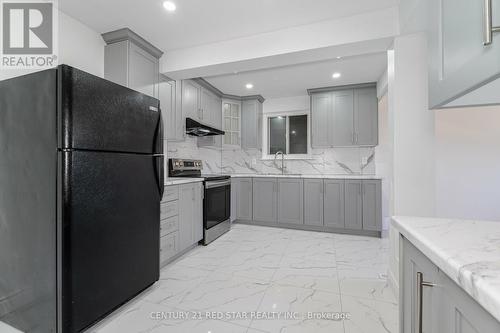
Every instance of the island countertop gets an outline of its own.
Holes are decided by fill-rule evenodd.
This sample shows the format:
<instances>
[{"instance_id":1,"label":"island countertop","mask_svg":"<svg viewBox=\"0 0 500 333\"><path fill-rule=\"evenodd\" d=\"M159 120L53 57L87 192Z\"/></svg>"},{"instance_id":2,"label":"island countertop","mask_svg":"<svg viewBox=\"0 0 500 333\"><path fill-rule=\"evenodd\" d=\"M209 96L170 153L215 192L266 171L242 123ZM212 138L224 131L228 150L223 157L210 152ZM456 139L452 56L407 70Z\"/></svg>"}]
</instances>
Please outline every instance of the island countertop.
<instances>
[{"instance_id":1,"label":"island countertop","mask_svg":"<svg viewBox=\"0 0 500 333\"><path fill-rule=\"evenodd\" d=\"M397 230L447 275L494 317L500 321L500 222L430 218L408 217L395 216L392 220L392 226Z\"/></svg>"}]
</instances>

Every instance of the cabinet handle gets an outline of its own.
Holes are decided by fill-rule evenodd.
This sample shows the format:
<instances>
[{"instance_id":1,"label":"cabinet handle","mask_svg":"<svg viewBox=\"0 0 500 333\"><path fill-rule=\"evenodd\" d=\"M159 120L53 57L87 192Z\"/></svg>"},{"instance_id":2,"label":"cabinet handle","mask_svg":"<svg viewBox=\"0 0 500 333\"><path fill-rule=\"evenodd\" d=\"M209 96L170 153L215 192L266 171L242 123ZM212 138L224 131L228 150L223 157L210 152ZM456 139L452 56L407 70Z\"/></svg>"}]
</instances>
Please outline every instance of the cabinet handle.
<instances>
[{"instance_id":1,"label":"cabinet handle","mask_svg":"<svg viewBox=\"0 0 500 333\"><path fill-rule=\"evenodd\" d=\"M355 144L355 135L354 131L351 133L352 137L352 143Z\"/></svg>"},{"instance_id":2,"label":"cabinet handle","mask_svg":"<svg viewBox=\"0 0 500 333\"><path fill-rule=\"evenodd\" d=\"M484 38L483 45L486 46L491 45L493 41L493 33L497 33L500 32L500 26L494 27L493 28L492 11L492 0L484 0Z\"/></svg>"},{"instance_id":3,"label":"cabinet handle","mask_svg":"<svg viewBox=\"0 0 500 333\"><path fill-rule=\"evenodd\" d=\"M436 285L435 284L428 282L424 281L423 279L423 275L421 272L417 272L416 278L417 278L416 282L417 292L416 297L417 307L417 327L416 332L419 333L423 333L422 327L423 321L423 287L433 287Z\"/></svg>"}]
</instances>

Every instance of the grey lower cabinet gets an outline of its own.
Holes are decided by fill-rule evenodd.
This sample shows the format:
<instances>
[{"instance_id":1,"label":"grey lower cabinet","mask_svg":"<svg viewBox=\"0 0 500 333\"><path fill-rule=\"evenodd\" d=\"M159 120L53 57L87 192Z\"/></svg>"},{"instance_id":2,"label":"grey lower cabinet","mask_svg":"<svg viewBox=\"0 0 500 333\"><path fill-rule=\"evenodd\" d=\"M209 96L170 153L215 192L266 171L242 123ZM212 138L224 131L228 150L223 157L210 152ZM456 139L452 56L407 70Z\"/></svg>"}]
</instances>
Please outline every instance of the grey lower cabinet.
<instances>
[{"instance_id":1,"label":"grey lower cabinet","mask_svg":"<svg viewBox=\"0 0 500 333\"><path fill-rule=\"evenodd\" d=\"M294 225L307 230L332 231L342 231L370 235L379 235L382 230L381 193L381 179L305 179L294 177L280 177L276 178L262 177L246 177L233 180L233 190L236 203L234 210L235 220L250 223L276 225Z\"/></svg>"},{"instance_id":2,"label":"grey lower cabinet","mask_svg":"<svg viewBox=\"0 0 500 333\"><path fill-rule=\"evenodd\" d=\"M324 184L323 179L304 179L303 183L304 191L304 224L312 226L322 226L324 219L323 209L324 205Z\"/></svg>"},{"instance_id":3,"label":"grey lower cabinet","mask_svg":"<svg viewBox=\"0 0 500 333\"><path fill-rule=\"evenodd\" d=\"M500 332L500 323L459 286L445 274L429 259L423 254L407 239L401 236L400 243L402 254L400 258L400 332L405 333L493 333ZM420 280L429 284L422 284L422 293L418 293ZM420 331L418 326L421 321L422 327ZM421 303L421 308L417 305ZM418 278L419 274L422 278Z\"/></svg>"},{"instance_id":4,"label":"grey lower cabinet","mask_svg":"<svg viewBox=\"0 0 500 333\"><path fill-rule=\"evenodd\" d=\"M341 147L366 146L376 146L378 143L378 101L376 93L376 88L374 84L364 84L362 85L356 85L330 88L310 89L308 91L311 96L311 118L312 148Z\"/></svg>"},{"instance_id":5,"label":"grey lower cabinet","mask_svg":"<svg viewBox=\"0 0 500 333\"><path fill-rule=\"evenodd\" d=\"M278 223L291 224L297 224L299 225L304 224L304 185L303 179L297 178L278 178L278 197L277 220Z\"/></svg>"},{"instance_id":6,"label":"grey lower cabinet","mask_svg":"<svg viewBox=\"0 0 500 333\"><path fill-rule=\"evenodd\" d=\"M231 191L235 191L236 201L236 211L235 215L237 220L242 220L249 221L253 220L253 182L252 178L237 178L234 187Z\"/></svg>"},{"instance_id":7,"label":"grey lower cabinet","mask_svg":"<svg viewBox=\"0 0 500 333\"><path fill-rule=\"evenodd\" d=\"M203 238L203 187L201 182L167 186L160 206L160 260L161 265L167 264L170 260L197 243Z\"/></svg>"},{"instance_id":8,"label":"grey lower cabinet","mask_svg":"<svg viewBox=\"0 0 500 333\"><path fill-rule=\"evenodd\" d=\"M362 192L363 180L345 180L345 228L350 229L359 230L363 229L363 207Z\"/></svg>"},{"instance_id":9,"label":"grey lower cabinet","mask_svg":"<svg viewBox=\"0 0 500 333\"><path fill-rule=\"evenodd\" d=\"M370 230L377 231L382 229L382 220L381 185L381 181L377 180L362 180L362 222L364 230Z\"/></svg>"},{"instance_id":10,"label":"grey lower cabinet","mask_svg":"<svg viewBox=\"0 0 500 333\"><path fill-rule=\"evenodd\" d=\"M345 180L329 179L325 179L324 182L324 225L328 227L339 228L345 228Z\"/></svg>"},{"instance_id":11,"label":"grey lower cabinet","mask_svg":"<svg viewBox=\"0 0 500 333\"><path fill-rule=\"evenodd\" d=\"M257 222L272 224L276 224L277 220L277 190L278 186L276 178L253 178L253 220Z\"/></svg>"}]
</instances>

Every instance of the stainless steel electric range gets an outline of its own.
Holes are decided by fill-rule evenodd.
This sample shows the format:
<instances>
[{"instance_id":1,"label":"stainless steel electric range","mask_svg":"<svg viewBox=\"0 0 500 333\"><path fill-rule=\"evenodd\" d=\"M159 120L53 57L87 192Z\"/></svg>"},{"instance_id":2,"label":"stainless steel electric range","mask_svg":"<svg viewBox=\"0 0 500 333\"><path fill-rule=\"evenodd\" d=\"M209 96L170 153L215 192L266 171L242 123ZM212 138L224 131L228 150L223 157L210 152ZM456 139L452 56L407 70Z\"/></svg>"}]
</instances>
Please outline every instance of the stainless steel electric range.
<instances>
[{"instance_id":1,"label":"stainless steel electric range","mask_svg":"<svg viewBox=\"0 0 500 333\"><path fill-rule=\"evenodd\" d=\"M203 244L207 245L222 235L230 230L230 211L231 189L231 181L229 175L218 175L202 174L203 164L201 160L179 159L169 159L168 168L169 177L185 177L204 178L203 225L204 223L204 233Z\"/></svg>"}]
</instances>

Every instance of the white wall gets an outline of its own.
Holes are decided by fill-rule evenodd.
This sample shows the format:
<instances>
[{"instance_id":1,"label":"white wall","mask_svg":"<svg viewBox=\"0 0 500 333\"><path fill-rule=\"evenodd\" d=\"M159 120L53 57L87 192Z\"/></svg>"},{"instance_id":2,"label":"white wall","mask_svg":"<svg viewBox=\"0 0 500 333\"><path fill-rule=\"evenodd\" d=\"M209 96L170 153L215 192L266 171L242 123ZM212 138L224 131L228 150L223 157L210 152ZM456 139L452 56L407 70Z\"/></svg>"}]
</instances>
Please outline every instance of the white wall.
<instances>
[{"instance_id":1,"label":"white wall","mask_svg":"<svg viewBox=\"0 0 500 333\"><path fill-rule=\"evenodd\" d=\"M500 220L500 207L499 203L500 193L500 106L491 106L456 109L448 109L435 111L436 127L436 212L439 217L454 218L493 220Z\"/></svg>"},{"instance_id":2,"label":"white wall","mask_svg":"<svg viewBox=\"0 0 500 333\"><path fill-rule=\"evenodd\" d=\"M59 50L59 64L67 64L101 77L104 75L104 47L105 43L102 39L100 34L78 21L60 11L58 15L59 22L58 26ZM26 74L33 71L19 70L0 70L0 80L22 75Z\"/></svg>"},{"instance_id":3,"label":"white wall","mask_svg":"<svg viewBox=\"0 0 500 333\"><path fill-rule=\"evenodd\" d=\"M435 128L434 113L428 110L427 51L426 39L424 34L412 34L395 38L393 49L388 52L388 127L391 138L389 155L392 160L392 173L390 210L392 215L434 216L436 211L435 188ZM389 281L397 294L399 283L399 234L392 227L389 234L390 240L390 258Z\"/></svg>"},{"instance_id":4,"label":"white wall","mask_svg":"<svg viewBox=\"0 0 500 333\"><path fill-rule=\"evenodd\" d=\"M434 130L434 113L428 110L427 55L426 40L424 34L415 34L406 36L397 37L394 42L394 77L389 82L389 98L393 99L392 106L389 102L389 111L392 123L393 139L393 172L394 202L393 215L430 216L435 216L435 195Z\"/></svg>"}]
</instances>

